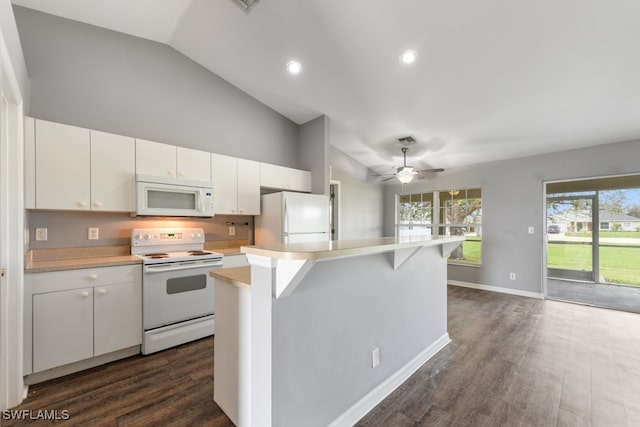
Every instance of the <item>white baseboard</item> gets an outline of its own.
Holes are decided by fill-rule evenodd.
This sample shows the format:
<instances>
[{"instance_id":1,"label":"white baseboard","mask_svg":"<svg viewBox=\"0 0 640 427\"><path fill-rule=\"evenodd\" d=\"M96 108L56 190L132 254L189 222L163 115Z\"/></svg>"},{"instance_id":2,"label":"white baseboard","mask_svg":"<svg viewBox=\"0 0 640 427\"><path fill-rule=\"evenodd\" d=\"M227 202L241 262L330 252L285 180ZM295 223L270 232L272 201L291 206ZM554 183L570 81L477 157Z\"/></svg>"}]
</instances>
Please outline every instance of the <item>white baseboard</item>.
<instances>
[{"instance_id":1,"label":"white baseboard","mask_svg":"<svg viewBox=\"0 0 640 427\"><path fill-rule=\"evenodd\" d=\"M515 289L500 287L485 285L467 282L451 280L447 280L449 285L464 287L483 290L494 292L509 294L526 297L538 299L544 299L543 294L535 292L525 291Z\"/></svg>"},{"instance_id":2,"label":"white baseboard","mask_svg":"<svg viewBox=\"0 0 640 427\"><path fill-rule=\"evenodd\" d=\"M389 395L405 381L425 363L451 341L447 332L432 344L404 366L371 391L331 423L329 427L335 427L352 426L356 423Z\"/></svg>"}]
</instances>

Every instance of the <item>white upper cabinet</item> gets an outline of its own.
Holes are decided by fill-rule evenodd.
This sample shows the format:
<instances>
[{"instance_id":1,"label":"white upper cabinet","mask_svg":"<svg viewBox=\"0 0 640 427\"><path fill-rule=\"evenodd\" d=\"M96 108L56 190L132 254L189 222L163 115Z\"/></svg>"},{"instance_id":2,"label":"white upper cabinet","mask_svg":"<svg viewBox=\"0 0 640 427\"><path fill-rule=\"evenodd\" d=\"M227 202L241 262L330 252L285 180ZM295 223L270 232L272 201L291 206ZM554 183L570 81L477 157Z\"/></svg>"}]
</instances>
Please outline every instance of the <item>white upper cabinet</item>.
<instances>
[{"instance_id":1,"label":"white upper cabinet","mask_svg":"<svg viewBox=\"0 0 640 427\"><path fill-rule=\"evenodd\" d=\"M211 181L211 174L210 153L192 149L140 139L136 139L136 173L140 174L166 177L167 176L208 182Z\"/></svg>"},{"instance_id":2,"label":"white upper cabinet","mask_svg":"<svg viewBox=\"0 0 640 427\"><path fill-rule=\"evenodd\" d=\"M211 173L211 157L210 153L198 150L181 147L177 147L177 175L179 178L183 178L191 180L206 181L208 182L212 180Z\"/></svg>"},{"instance_id":3,"label":"white upper cabinet","mask_svg":"<svg viewBox=\"0 0 640 427\"><path fill-rule=\"evenodd\" d=\"M212 170L212 180L214 187L214 212L217 214L237 214L237 195L238 191L237 180L237 158L213 153L215 154L211 154Z\"/></svg>"},{"instance_id":4,"label":"white upper cabinet","mask_svg":"<svg viewBox=\"0 0 640 427\"><path fill-rule=\"evenodd\" d=\"M172 145L139 139L136 139L136 174L140 174L167 177L176 177L176 167L177 157L176 146Z\"/></svg>"},{"instance_id":5,"label":"white upper cabinet","mask_svg":"<svg viewBox=\"0 0 640 427\"><path fill-rule=\"evenodd\" d=\"M91 130L91 209L107 211L135 211L134 201L135 169L135 142L133 138L112 134Z\"/></svg>"},{"instance_id":6,"label":"white upper cabinet","mask_svg":"<svg viewBox=\"0 0 640 427\"><path fill-rule=\"evenodd\" d=\"M40 120L35 121L35 165L36 169L35 190L35 207L41 209L63 209L90 210L90 131L87 129Z\"/></svg>"},{"instance_id":7,"label":"white upper cabinet","mask_svg":"<svg viewBox=\"0 0 640 427\"><path fill-rule=\"evenodd\" d=\"M219 214L260 215L260 196L259 163L251 161L218 154L212 154L212 172L214 188L214 199L215 213Z\"/></svg>"},{"instance_id":8,"label":"white upper cabinet","mask_svg":"<svg viewBox=\"0 0 640 427\"><path fill-rule=\"evenodd\" d=\"M238 159L238 193L237 197L238 203L238 210L240 214L251 215L260 215L260 165L258 162L242 159Z\"/></svg>"},{"instance_id":9,"label":"white upper cabinet","mask_svg":"<svg viewBox=\"0 0 640 427\"><path fill-rule=\"evenodd\" d=\"M311 192L311 176L310 172L266 163L260 163L260 186L262 187L303 192Z\"/></svg>"},{"instance_id":10,"label":"white upper cabinet","mask_svg":"<svg viewBox=\"0 0 640 427\"><path fill-rule=\"evenodd\" d=\"M25 122L26 128L25 134L26 208L76 210L132 211L134 200L135 150L134 139L73 126L32 119Z\"/></svg>"}]
</instances>

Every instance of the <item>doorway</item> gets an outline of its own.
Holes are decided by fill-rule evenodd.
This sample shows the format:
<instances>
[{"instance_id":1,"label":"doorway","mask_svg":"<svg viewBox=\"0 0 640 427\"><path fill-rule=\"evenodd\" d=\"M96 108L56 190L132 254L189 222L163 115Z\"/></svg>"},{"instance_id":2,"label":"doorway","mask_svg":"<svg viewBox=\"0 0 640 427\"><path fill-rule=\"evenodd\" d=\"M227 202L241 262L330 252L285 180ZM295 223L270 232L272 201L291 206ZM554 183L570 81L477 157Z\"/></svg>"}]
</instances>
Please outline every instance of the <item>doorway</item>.
<instances>
[{"instance_id":1,"label":"doorway","mask_svg":"<svg viewBox=\"0 0 640 427\"><path fill-rule=\"evenodd\" d=\"M546 285L545 294L547 298L636 312L640 312L640 175L622 176L550 183L546 183Z\"/></svg>"}]
</instances>

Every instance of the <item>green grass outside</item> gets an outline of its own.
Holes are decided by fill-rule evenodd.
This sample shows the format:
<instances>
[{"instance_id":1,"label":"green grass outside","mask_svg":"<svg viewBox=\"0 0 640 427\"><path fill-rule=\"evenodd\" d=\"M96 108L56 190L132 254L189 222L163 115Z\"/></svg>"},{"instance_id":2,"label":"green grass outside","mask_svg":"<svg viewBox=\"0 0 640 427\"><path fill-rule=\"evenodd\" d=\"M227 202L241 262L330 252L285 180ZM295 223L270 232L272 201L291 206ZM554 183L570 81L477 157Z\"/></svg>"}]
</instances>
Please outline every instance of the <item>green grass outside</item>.
<instances>
[{"instance_id":1,"label":"green grass outside","mask_svg":"<svg viewBox=\"0 0 640 427\"><path fill-rule=\"evenodd\" d=\"M599 251L600 265L600 275L603 276L606 282L640 286L640 248L619 247L600 247ZM591 271L591 245L557 244L549 243L547 247L547 266L550 268L558 268L574 270L580 270Z\"/></svg>"},{"instance_id":2,"label":"green grass outside","mask_svg":"<svg viewBox=\"0 0 640 427\"><path fill-rule=\"evenodd\" d=\"M467 239L462 243L464 259L457 259L453 260L451 262L468 264L481 265L481 237L467 237Z\"/></svg>"},{"instance_id":3,"label":"green grass outside","mask_svg":"<svg viewBox=\"0 0 640 427\"><path fill-rule=\"evenodd\" d=\"M640 238L640 231L599 231L600 238ZM565 233L565 236L572 237L591 237L593 232L574 232L572 233Z\"/></svg>"},{"instance_id":4,"label":"green grass outside","mask_svg":"<svg viewBox=\"0 0 640 427\"><path fill-rule=\"evenodd\" d=\"M613 283L640 286L640 248L619 247L601 247L599 255L600 261L600 275L609 283ZM557 244L549 243L547 251L548 261L548 268L558 268L574 270L591 270L591 246L576 244ZM477 237L471 237L462 243L464 259L451 260L454 262L477 265L481 265L481 239Z\"/></svg>"}]
</instances>

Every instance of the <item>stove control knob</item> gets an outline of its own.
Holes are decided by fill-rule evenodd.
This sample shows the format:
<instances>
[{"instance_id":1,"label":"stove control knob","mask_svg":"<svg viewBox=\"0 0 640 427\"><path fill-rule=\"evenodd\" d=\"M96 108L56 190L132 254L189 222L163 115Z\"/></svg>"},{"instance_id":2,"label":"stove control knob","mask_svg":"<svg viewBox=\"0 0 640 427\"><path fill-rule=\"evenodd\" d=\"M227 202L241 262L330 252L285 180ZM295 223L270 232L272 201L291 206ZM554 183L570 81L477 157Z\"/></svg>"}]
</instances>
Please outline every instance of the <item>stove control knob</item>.
<instances>
[{"instance_id":1,"label":"stove control knob","mask_svg":"<svg viewBox=\"0 0 640 427\"><path fill-rule=\"evenodd\" d=\"M197 234L196 232L196 237L199 238L203 237L202 236L202 233L198 232Z\"/></svg>"},{"instance_id":2,"label":"stove control knob","mask_svg":"<svg viewBox=\"0 0 640 427\"><path fill-rule=\"evenodd\" d=\"M142 239L142 235L138 234L137 233L134 237L134 240L138 241Z\"/></svg>"},{"instance_id":3,"label":"stove control knob","mask_svg":"<svg viewBox=\"0 0 640 427\"><path fill-rule=\"evenodd\" d=\"M153 237L149 234L145 234L143 238L146 240L152 239L150 238Z\"/></svg>"}]
</instances>

